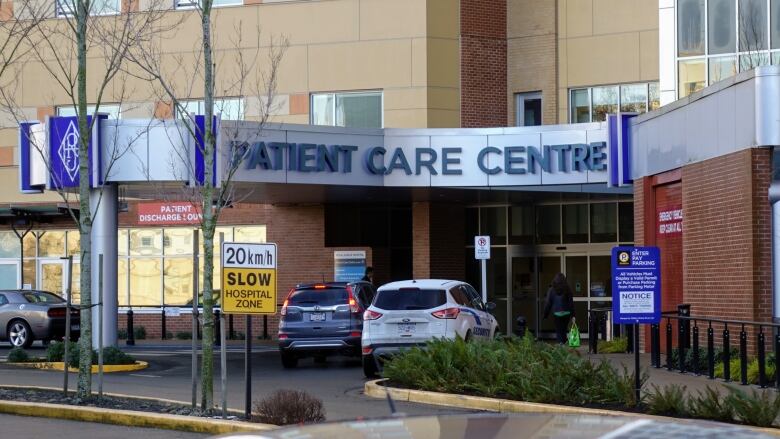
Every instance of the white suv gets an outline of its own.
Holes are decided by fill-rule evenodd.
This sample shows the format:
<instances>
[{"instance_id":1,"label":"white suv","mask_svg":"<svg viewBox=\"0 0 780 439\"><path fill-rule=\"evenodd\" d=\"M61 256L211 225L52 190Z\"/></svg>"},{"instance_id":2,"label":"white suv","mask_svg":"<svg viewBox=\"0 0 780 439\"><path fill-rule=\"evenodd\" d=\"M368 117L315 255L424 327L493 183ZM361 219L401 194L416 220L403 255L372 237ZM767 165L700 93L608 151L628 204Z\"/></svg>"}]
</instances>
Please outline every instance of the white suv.
<instances>
[{"instance_id":1,"label":"white suv","mask_svg":"<svg viewBox=\"0 0 780 439\"><path fill-rule=\"evenodd\" d=\"M363 314L362 350L364 374L369 378L375 376L379 368L379 359L393 354L406 347L421 345L434 338L454 339L459 336L465 340L493 338L498 330L496 319L488 312L496 308L493 303L484 304L481 297L471 285L459 281L430 279L402 281L386 284L379 288L372 304Z\"/></svg>"}]
</instances>

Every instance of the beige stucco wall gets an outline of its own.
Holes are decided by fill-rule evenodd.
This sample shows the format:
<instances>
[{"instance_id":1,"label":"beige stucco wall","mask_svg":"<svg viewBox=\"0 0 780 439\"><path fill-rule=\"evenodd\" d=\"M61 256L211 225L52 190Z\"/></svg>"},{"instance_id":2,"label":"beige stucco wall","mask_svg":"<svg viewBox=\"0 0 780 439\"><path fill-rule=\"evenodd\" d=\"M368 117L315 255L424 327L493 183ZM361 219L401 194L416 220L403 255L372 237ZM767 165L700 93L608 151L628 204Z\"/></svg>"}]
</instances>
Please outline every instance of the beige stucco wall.
<instances>
[{"instance_id":1,"label":"beige stucco wall","mask_svg":"<svg viewBox=\"0 0 780 439\"><path fill-rule=\"evenodd\" d=\"M558 80L559 122L568 123L568 92L569 88L609 84L657 81L659 77L658 56L658 1L644 0L558 0Z\"/></svg>"}]
</instances>

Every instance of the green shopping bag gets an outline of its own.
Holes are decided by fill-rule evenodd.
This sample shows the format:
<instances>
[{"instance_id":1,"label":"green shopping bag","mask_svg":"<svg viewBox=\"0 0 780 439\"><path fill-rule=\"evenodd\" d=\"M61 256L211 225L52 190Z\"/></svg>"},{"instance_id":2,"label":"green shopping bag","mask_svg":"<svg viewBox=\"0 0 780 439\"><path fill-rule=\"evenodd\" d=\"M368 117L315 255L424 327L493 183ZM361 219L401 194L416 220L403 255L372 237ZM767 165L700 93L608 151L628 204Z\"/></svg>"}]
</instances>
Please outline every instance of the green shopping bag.
<instances>
[{"instance_id":1,"label":"green shopping bag","mask_svg":"<svg viewBox=\"0 0 780 439\"><path fill-rule=\"evenodd\" d=\"M572 324L570 329L568 333L568 345L573 348L580 347L580 334L575 318L572 318Z\"/></svg>"}]
</instances>

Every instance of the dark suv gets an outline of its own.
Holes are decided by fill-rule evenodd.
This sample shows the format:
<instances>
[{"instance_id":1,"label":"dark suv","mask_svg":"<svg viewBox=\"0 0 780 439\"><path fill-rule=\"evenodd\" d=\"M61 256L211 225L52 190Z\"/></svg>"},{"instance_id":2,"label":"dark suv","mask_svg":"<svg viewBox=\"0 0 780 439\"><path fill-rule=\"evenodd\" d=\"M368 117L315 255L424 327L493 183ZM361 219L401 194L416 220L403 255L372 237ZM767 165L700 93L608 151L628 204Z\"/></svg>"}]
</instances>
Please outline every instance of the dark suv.
<instances>
[{"instance_id":1,"label":"dark suv","mask_svg":"<svg viewBox=\"0 0 780 439\"><path fill-rule=\"evenodd\" d=\"M299 284L290 291L281 309L278 337L282 363L285 368L295 368L299 358L314 357L316 361L324 361L328 355L338 355L361 356L361 340L363 324L363 312L371 303L375 294L375 288L368 282L328 282L330 283Z\"/></svg>"}]
</instances>

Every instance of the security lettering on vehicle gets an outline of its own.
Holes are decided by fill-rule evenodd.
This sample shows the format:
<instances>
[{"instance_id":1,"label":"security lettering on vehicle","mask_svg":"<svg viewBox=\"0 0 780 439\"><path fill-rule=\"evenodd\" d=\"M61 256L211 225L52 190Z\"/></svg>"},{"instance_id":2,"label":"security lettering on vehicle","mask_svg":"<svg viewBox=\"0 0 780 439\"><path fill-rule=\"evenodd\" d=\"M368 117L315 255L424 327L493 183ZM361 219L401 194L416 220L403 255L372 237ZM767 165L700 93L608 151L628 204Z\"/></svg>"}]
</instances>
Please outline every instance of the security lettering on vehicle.
<instances>
[{"instance_id":1,"label":"security lettering on vehicle","mask_svg":"<svg viewBox=\"0 0 780 439\"><path fill-rule=\"evenodd\" d=\"M276 244L268 244L223 243L222 254L222 309L224 313L247 314L274 314L277 308L276 291Z\"/></svg>"},{"instance_id":2,"label":"security lettering on vehicle","mask_svg":"<svg viewBox=\"0 0 780 439\"><path fill-rule=\"evenodd\" d=\"M473 328L473 332L475 336L489 337L490 335L490 331L488 328L478 327L478 326Z\"/></svg>"}]
</instances>

